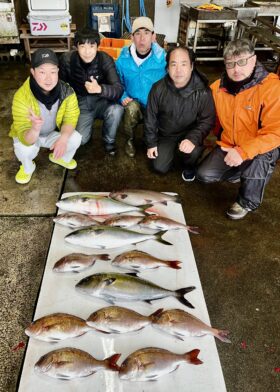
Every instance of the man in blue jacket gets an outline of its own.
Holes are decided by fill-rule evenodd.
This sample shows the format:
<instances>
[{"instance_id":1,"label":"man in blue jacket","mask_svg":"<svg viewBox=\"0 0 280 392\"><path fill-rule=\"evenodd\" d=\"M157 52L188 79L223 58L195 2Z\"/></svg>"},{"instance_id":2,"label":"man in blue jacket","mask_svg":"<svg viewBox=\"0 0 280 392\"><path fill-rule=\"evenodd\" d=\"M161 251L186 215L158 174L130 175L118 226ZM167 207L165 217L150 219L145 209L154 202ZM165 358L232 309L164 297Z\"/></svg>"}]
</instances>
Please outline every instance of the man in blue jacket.
<instances>
[{"instance_id":1,"label":"man in blue jacket","mask_svg":"<svg viewBox=\"0 0 280 392\"><path fill-rule=\"evenodd\" d=\"M137 125L143 118L147 103L148 95L153 84L165 76L166 70L165 51L155 42L156 38L152 21L147 17L139 17L134 20L132 27L132 45L128 47L124 47L116 63L117 68L124 90L123 94L121 98L121 103L125 110L124 115L124 130L127 140L125 151L129 157L135 157L134 134L134 130Z\"/></svg>"}]
</instances>

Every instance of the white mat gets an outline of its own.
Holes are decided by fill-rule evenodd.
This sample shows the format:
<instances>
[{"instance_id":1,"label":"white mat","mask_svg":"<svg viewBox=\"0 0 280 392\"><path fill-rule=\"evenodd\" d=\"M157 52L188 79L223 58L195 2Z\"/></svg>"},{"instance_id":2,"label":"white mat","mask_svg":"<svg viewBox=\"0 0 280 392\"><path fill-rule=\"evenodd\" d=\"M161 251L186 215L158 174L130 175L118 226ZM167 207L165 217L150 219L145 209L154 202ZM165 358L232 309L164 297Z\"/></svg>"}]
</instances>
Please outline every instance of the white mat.
<instances>
[{"instance_id":1,"label":"white mat","mask_svg":"<svg viewBox=\"0 0 280 392\"><path fill-rule=\"evenodd\" d=\"M173 390L177 392L225 392L226 389L214 337L209 336L193 338L186 338L183 342L149 326L138 332L123 335L106 335L96 332L90 332L80 337L53 344L29 339L19 387L19 392L137 392L169 392ZM122 353L118 365L131 353L140 348L151 346L163 348L178 353L183 353L197 348L201 350L198 357L205 363L196 366L182 363L176 371L159 379L155 382L136 382L120 381L117 372L101 371L85 378L67 381L58 380L34 373L34 365L41 356L55 349L70 346L85 350L98 359L102 359L116 353ZM64 238L71 230L56 223L54 230L34 319L56 312L70 313L85 319L93 312L109 304L104 301L89 297L80 293L75 290L75 284L85 277L94 273L114 271L121 272L122 270L112 267L109 261L97 261L95 265L83 272L75 274L59 274L52 271L53 264L64 255L74 252L81 252L89 254L100 253L109 253L112 258L124 251L131 250L133 246L107 252L74 246L66 243ZM134 303L118 303L118 305L130 308L147 315L160 308L181 308L193 314L206 323L210 324L208 313L188 233L184 230L170 231L163 238L171 242L174 246L167 246L151 240L138 244L136 248L163 259L178 260L183 261L183 268L179 270L164 268L142 273L141 277L152 281L157 284L169 289L174 290L189 286L197 286L194 291L185 296L194 305L195 309L187 308L172 297L154 301L152 305L140 302ZM175 220L185 223L184 215L181 204L170 202L167 206L157 205L156 209L163 215ZM62 197L73 195L72 193L63 195Z\"/></svg>"}]
</instances>

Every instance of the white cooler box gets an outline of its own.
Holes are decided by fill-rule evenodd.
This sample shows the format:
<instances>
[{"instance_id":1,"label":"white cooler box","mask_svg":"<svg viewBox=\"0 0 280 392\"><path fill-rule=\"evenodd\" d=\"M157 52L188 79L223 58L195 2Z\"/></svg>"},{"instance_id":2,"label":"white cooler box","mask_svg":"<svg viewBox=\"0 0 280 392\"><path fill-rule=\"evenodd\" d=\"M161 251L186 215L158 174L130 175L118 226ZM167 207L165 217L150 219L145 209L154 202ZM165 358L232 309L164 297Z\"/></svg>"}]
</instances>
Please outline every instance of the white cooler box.
<instances>
[{"instance_id":1,"label":"white cooler box","mask_svg":"<svg viewBox=\"0 0 280 392\"><path fill-rule=\"evenodd\" d=\"M70 29L71 17L69 13L65 13L52 15L41 14L41 15L29 13L27 17L29 21L30 27L30 31L32 35L62 35L62 36L70 34Z\"/></svg>"}]
</instances>

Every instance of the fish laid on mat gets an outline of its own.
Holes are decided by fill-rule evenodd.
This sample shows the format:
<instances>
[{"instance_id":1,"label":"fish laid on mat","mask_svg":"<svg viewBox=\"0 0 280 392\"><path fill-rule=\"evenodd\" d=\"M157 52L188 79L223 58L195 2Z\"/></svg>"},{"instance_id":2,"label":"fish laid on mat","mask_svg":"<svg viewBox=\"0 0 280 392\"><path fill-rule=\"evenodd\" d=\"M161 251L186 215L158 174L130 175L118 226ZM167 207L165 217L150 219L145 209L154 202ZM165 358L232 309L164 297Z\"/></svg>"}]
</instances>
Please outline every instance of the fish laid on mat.
<instances>
[{"instance_id":1,"label":"fish laid on mat","mask_svg":"<svg viewBox=\"0 0 280 392\"><path fill-rule=\"evenodd\" d=\"M109 193L109 197L115 200L121 201L127 204L137 206L148 204L160 203L166 205L170 201L174 202L179 203L179 195L171 195L159 192L149 190L127 189L123 189L123 190Z\"/></svg>"},{"instance_id":2,"label":"fish laid on mat","mask_svg":"<svg viewBox=\"0 0 280 392\"><path fill-rule=\"evenodd\" d=\"M135 226L140 222L143 220L143 216L125 215L118 215L114 216L105 220L102 224L105 226L117 227L126 228Z\"/></svg>"},{"instance_id":3,"label":"fish laid on mat","mask_svg":"<svg viewBox=\"0 0 280 392\"><path fill-rule=\"evenodd\" d=\"M58 272L73 272L77 273L82 271L94 265L97 260L110 260L109 254L93 254L89 255L81 253L72 253L62 257L56 262L53 267L53 271Z\"/></svg>"},{"instance_id":4,"label":"fish laid on mat","mask_svg":"<svg viewBox=\"0 0 280 392\"><path fill-rule=\"evenodd\" d=\"M151 229L161 231L184 229L185 229L195 234L199 234L198 227L190 226L181 223L168 218L156 215L151 215L142 219L140 223L139 224L140 227L146 229Z\"/></svg>"},{"instance_id":5,"label":"fish laid on mat","mask_svg":"<svg viewBox=\"0 0 280 392\"><path fill-rule=\"evenodd\" d=\"M189 352L182 354L177 354L164 349L152 347L148 347L136 351L129 355L120 366L119 375L122 380L135 381L152 381L157 379L176 370L181 363L187 363L195 365L199 365L203 363L200 359L196 358L201 350L195 349ZM176 391L176 387L174 384L174 388Z\"/></svg>"},{"instance_id":6,"label":"fish laid on mat","mask_svg":"<svg viewBox=\"0 0 280 392\"><path fill-rule=\"evenodd\" d=\"M152 315L152 326L162 331L172 335L181 340L187 337L210 335L214 336L220 340L227 343L231 342L228 337L229 333L228 331L216 329L209 326L196 317L185 311L180 309L176 309L164 310L160 309Z\"/></svg>"},{"instance_id":7,"label":"fish laid on mat","mask_svg":"<svg viewBox=\"0 0 280 392\"><path fill-rule=\"evenodd\" d=\"M68 212L67 213L63 213L58 215L54 218L53 219L54 222L64 226L69 227L72 229L91 226L97 225L101 224L95 220L92 216L78 213L74 213Z\"/></svg>"},{"instance_id":8,"label":"fish laid on mat","mask_svg":"<svg viewBox=\"0 0 280 392\"><path fill-rule=\"evenodd\" d=\"M96 216L123 213L133 211L137 211L141 212L149 207L148 205L140 207L133 206L111 199L107 197L103 197L92 195L74 195L62 199L55 204L63 210L85 214L94 215Z\"/></svg>"},{"instance_id":9,"label":"fish laid on mat","mask_svg":"<svg viewBox=\"0 0 280 392\"><path fill-rule=\"evenodd\" d=\"M101 332L110 334L111 333L121 334L124 333L138 331L142 329L151 323L153 314L145 316L133 310L126 308L118 306L109 306L100 309L90 315L86 321L89 326Z\"/></svg>"},{"instance_id":10,"label":"fish laid on mat","mask_svg":"<svg viewBox=\"0 0 280 392\"><path fill-rule=\"evenodd\" d=\"M80 336L91 330L84 320L80 318L69 314L63 313L55 313L50 315L40 318L33 322L27 327L25 331L26 335L32 338L43 341L50 342L57 342L66 339Z\"/></svg>"},{"instance_id":11,"label":"fish laid on mat","mask_svg":"<svg viewBox=\"0 0 280 392\"><path fill-rule=\"evenodd\" d=\"M125 252L115 257L113 261L112 260L112 265L118 267L131 270L137 272L139 272L150 269L156 269L160 267L166 267L176 269L181 269L181 262L176 260L163 260L155 257L145 252L136 250Z\"/></svg>"},{"instance_id":12,"label":"fish laid on mat","mask_svg":"<svg viewBox=\"0 0 280 392\"><path fill-rule=\"evenodd\" d=\"M183 304L191 308L194 308L192 304L183 296L196 288L192 286L172 291L159 286L147 280L142 279L131 274L109 273L97 273L84 278L79 282L77 283L76 288L80 291L93 297L101 298L108 302L113 304L117 301L144 301L150 303L154 300L169 297L175 297Z\"/></svg>"},{"instance_id":13,"label":"fish laid on mat","mask_svg":"<svg viewBox=\"0 0 280 392\"><path fill-rule=\"evenodd\" d=\"M70 243L76 245L98 249L108 249L131 245L148 240L155 240L161 243L168 245L172 245L172 244L162 239L162 237L165 233L165 231L160 233L154 234L144 234L129 230L116 227L102 226L96 226L88 228L77 230L65 236L65 241Z\"/></svg>"},{"instance_id":14,"label":"fish laid on mat","mask_svg":"<svg viewBox=\"0 0 280 392\"><path fill-rule=\"evenodd\" d=\"M42 373L53 378L64 380L70 380L75 378L86 377L100 370L109 370L118 371L119 367L116 363L121 354L115 354L103 360L98 360L86 352L75 348L68 347L59 349L50 352L41 357L35 365L35 372Z\"/></svg>"}]
</instances>

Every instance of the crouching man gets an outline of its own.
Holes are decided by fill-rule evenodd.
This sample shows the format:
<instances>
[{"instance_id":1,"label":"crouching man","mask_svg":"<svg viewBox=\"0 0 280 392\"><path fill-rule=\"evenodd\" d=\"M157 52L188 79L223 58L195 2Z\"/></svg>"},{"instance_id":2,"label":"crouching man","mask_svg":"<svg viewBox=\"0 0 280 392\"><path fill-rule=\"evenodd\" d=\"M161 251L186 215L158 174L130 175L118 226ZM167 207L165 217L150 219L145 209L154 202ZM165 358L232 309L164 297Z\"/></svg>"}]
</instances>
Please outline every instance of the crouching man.
<instances>
[{"instance_id":1,"label":"crouching man","mask_svg":"<svg viewBox=\"0 0 280 392\"><path fill-rule=\"evenodd\" d=\"M226 213L228 217L235 220L244 218L249 212L257 209L261 205L265 187L272 174L279 156L280 136L280 81L276 74L270 73L257 61L252 43L246 39L239 39L229 43L224 52L224 60L226 71L218 81L214 82L211 86L216 107L216 111L220 126L220 138L217 142L218 146L210 153L200 165L197 172L197 178L202 181L210 183L225 180L231 182L236 182L240 180L240 188L235 202Z\"/></svg>"},{"instance_id":2,"label":"crouching man","mask_svg":"<svg viewBox=\"0 0 280 392\"><path fill-rule=\"evenodd\" d=\"M183 161L184 169L182 173L182 177L184 181L193 181L195 177L195 169L197 161L204 150L203 141L213 127L215 122L215 113L214 104L210 88L208 86L208 82L204 76L197 71L193 69L193 56L189 49L185 47L176 47L169 50L166 57L168 74L162 79L153 85L149 95L148 102L144 124L145 141L147 146L147 157L152 160L154 170L162 174L167 173L172 166L175 154L179 153Z\"/></svg>"},{"instance_id":3,"label":"crouching man","mask_svg":"<svg viewBox=\"0 0 280 392\"><path fill-rule=\"evenodd\" d=\"M12 110L13 121L9 135L13 138L15 155L21 163L20 168L15 177L16 182L20 184L25 184L29 182L36 167L34 160L38 154L41 147L49 148L52 152L49 156L49 160L68 169L76 169L77 163L73 158L81 142L81 135L75 129L78 120L79 112L78 104L76 96L72 88L67 84L59 80L58 75L58 59L56 55L52 50L46 49L39 49L32 55L31 66L31 75L24 83L15 94L13 99Z\"/></svg>"}]
</instances>

